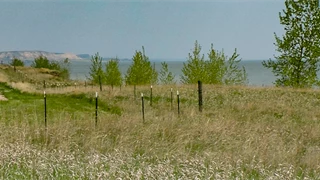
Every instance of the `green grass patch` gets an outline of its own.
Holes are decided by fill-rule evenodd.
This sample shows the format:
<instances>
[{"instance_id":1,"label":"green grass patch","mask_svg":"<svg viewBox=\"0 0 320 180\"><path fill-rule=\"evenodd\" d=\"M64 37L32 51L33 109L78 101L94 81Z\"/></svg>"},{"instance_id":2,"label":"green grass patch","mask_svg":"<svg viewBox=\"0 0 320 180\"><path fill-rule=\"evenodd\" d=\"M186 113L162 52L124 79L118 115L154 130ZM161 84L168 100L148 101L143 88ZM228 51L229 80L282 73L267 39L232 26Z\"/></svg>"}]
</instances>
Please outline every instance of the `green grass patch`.
<instances>
[{"instance_id":1,"label":"green grass patch","mask_svg":"<svg viewBox=\"0 0 320 180\"><path fill-rule=\"evenodd\" d=\"M48 113L55 116L61 112L74 113L79 112L86 113L90 113L95 111L95 98L90 97L83 93L79 94L46 94L47 108ZM3 106L3 110L7 111L18 108L27 107L32 107L33 109L28 110L24 113L32 113L32 110L41 111L44 109L44 94L33 94L20 91L9 86L5 83L0 83L0 93L4 95L9 100L7 101L0 102ZM112 114L121 115L122 111L121 108L115 105L110 105L103 101L99 100L98 106L100 111L107 112Z\"/></svg>"}]
</instances>

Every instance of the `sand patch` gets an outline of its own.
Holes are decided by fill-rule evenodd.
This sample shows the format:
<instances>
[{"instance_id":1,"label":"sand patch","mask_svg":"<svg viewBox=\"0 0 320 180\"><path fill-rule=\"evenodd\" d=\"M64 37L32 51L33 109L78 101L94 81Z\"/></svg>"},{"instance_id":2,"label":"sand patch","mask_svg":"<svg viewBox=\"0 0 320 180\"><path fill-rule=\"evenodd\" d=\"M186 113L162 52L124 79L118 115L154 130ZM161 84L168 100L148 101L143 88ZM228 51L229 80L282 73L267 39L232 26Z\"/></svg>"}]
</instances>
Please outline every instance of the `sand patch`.
<instances>
[{"instance_id":1,"label":"sand patch","mask_svg":"<svg viewBox=\"0 0 320 180\"><path fill-rule=\"evenodd\" d=\"M8 99L2 95L0 95L0 101L8 101Z\"/></svg>"}]
</instances>

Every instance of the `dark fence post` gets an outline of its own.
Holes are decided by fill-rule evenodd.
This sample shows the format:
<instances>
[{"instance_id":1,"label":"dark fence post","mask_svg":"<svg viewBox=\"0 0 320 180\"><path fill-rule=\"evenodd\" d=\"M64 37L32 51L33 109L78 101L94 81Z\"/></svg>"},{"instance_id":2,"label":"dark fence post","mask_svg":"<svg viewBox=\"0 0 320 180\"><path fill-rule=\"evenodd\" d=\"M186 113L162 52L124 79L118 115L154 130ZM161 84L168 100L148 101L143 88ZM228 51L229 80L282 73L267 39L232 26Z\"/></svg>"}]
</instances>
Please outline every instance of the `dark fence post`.
<instances>
[{"instance_id":1,"label":"dark fence post","mask_svg":"<svg viewBox=\"0 0 320 180\"><path fill-rule=\"evenodd\" d=\"M46 84L45 79L43 82L43 87L45 91L46 88Z\"/></svg>"},{"instance_id":2,"label":"dark fence post","mask_svg":"<svg viewBox=\"0 0 320 180\"><path fill-rule=\"evenodd\" d=\"M170 97L171 105L171 111L173 108L173 89L171 87L171 93Z\"/></svg>"},{"instance_id":3,"label":"dark fence post","mask_svg":"<svg viewBox=\"0 0 320 180\"><path fill-rule=\"evenodd\" d=\"M152 102L153 93L152 89L153 91L153 86L151 84L150 93L150 105L152 108Z\"/></svg>"},{"instance_id":4,"label":"dark fence post","mask_svg":"<svg viewBox=\"0 0 320 180\"><path fill-rule=\"evenodd\" d=\"M145 123L145 118L144 105L144 97L142 92L141 94L142 108L142 113L143 123Z\"/></svg>"},{"instance_id":5,"label":"dark fence post","mask_svg":"<svg viewBox=\"0 0 320 180\"><path fill-rule=\"evenodd\" d=\"M178 115L180 115L180 98L179 91L177 91L177 97L178 111Z\"/></svg>"},{"instance_id":6,"label":"dark fence post","mask_svg":"<svg viewBox=\"0 0 320 180\"><path fill-rule=\"evenodd\" d=\"M199 110L201 113L203 109L203 105L202 90L202 82L200 81L198 81L198 90L199 104Z\"/></svg>"},{"instance_id":7,"label":"dark fence post","mask_svg":"<svg viewBox=\"0 0 320 180\"><path fill-rule=\"evenodd\" d=\"M47 129L47 112L46 99L46 94L44 90L44 115L45 125L45 129Z\"/></svg>"},{"instance_id":8,"label":"dark fence post","mask_svg":"<svg viewBox=\"0 0 320 180\"><path fill-rule=\"evenodd\" d=\"M95 115L95 127L97 127L98 117L98 94L96 91L96 97L95 95L96 100L96 104Z\"/></svg>"}]
</instances>

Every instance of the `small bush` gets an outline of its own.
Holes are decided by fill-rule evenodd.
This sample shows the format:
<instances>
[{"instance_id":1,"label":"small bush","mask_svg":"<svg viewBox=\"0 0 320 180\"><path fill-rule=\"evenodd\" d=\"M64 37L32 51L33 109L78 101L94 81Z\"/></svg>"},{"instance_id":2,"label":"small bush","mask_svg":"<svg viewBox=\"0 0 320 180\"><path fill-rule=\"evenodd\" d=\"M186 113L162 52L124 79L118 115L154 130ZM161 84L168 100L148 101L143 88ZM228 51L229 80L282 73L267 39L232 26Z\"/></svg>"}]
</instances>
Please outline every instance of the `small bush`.
<instances>
[{"instance_id":1,"label":"small bush","mask_svg":"<svg viewBox=\"0 0 320 180\"><path fill-rule=\"evenodd\" d=\"M50 63L48 59L46 58L48 57L43 56L39 56L39 57L34 59L34 62L32 62L31 67L38 68L44 68L51 69L50 67Z\"/></svg>"},{"instance_id":2,"label":"small bush","mask_svg":"<svg viewBox=\"0 0 320 180\"><path fill-rule=\"evenodd\" d=\"M17 58L15 58L11 61L10 65L13 66L24 66L24 62L21 60Z\"/></svg>"},{"instance_id":3,"label":"small bush","mask_svg":"<svg viewBox=\"0 0 320 180\"><path fill-rule=\"evenodd\" d=\"M46 68L51 70L55 70L58 71L58 76L64 79L69 79L70 75L69 69L69 65L70 63L68 58L61 62L55 61L51 61L51 62L46 58L48 57L42 56L37 57L39 58L35 58L34 62L31 65L31 67L38 68Z\"/></svg>"}]
</instances>

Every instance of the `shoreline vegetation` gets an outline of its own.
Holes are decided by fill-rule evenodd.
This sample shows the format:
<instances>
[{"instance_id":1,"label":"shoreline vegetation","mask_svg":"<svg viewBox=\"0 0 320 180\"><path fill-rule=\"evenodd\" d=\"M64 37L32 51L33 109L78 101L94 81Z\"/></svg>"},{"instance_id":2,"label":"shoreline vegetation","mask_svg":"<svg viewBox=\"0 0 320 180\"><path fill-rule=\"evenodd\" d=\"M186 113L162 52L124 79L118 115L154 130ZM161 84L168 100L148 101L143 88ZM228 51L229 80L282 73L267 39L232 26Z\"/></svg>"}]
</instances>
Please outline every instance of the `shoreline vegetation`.
<instances>
[{"instance_id":1,"label":"shoreline vegetation","mask_svg":"<svg viewBox=\"0 0 320 180\"><path fill-rule=\"evenodd\" d=\"M152 108L150 104L150 86L136 86L136 97L133 86L114 87L104 86L100 93L100 87L81 81L62 80L49 70L43 68L17 67L15 72L12 66L0 65L0 94L5 96L9 101L0 101L0 164L0 177L4 179L172 179L320 179L320 90L314 89L212 85L203 84L203 113L198 112L197 85L153 85ZM48 123L47 130L44 125L44 117L43 84L44 80L46 84L47 118ZM145 94L145 123L142 122L140 93ZM95 92L99 97L98 122L95 128ZM180 116L177 112L175 91L180 92ZM174 98L172 108L170 101L170 88L173 88Z\"/></svg>"}]
</instances>

